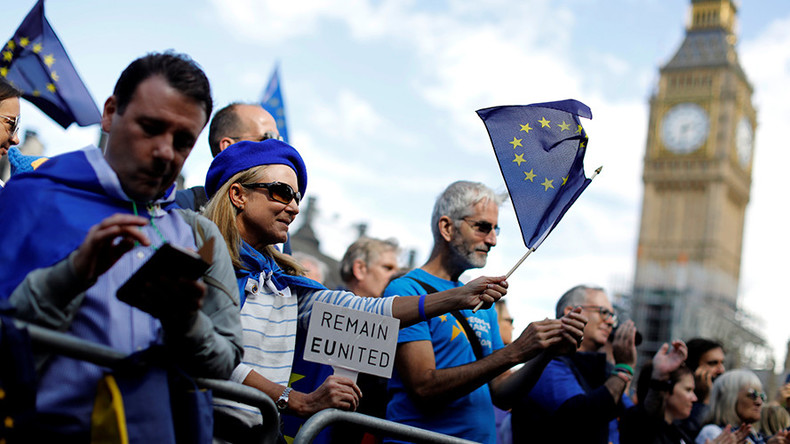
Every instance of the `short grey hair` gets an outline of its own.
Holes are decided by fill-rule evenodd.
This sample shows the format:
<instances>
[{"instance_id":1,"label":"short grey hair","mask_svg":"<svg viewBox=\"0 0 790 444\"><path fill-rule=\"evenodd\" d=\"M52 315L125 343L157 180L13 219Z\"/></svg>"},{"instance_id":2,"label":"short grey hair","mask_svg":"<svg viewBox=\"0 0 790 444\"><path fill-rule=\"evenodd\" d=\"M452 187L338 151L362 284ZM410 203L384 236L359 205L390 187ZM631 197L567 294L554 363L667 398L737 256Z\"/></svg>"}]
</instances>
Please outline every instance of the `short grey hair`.
<instances>
[{"instance_id":1,"label":"short grey hair","mask_svg":"<svg viewBox=\"0 0 790 444\"><path fill-rule=\"evenodd\" d=\"M722 427L727 424L731 424L734 426L743 422L737 414L736 407L740 390L747 387L756 387L762 391L762 385L760 380L754 372L744 369L735 369L724 373L716 379L712 387L709 406L707 414L704 419L703 424L711 423ZM754 428L758 424L753 424Z\"/></svg>"},{"instance_id":2,"label":"short grey hair","mask_svg":"<svg viewBox=\"0 0 790 444\"><path fill-rule=\"evenodd\" d=\"M563 317L565 308L571 305L571 307L581 305L586 301L587 293L590 291L599 291L604 292L603 288L595 286L577 285L564 293L558 301L555 310L556 318L559 319Z\"/></svg>"},{"instance_id":3,"label":"short grey hair","mask_svg":"<svg viewBox=\"0 0 790 444\"><path fill-rule=\"evenodd\" d=\"M431 222L432 232L435 243L441 239L438 223L439 219L443 216L447 216L455 222L472 214L472 208L479 203L484 202L489 202L493 203L498 207L502 205L508 197L507 193L497 193L492 189L482 183L467 181L456 181L448 186L439 196L436 200L432 215Z\"/></svg>"},{"instance_id":4,"label":"short grey hair","mask_svg":"<svg viewBox=\"0 0 790 444\"><path fill-rule=\"evenodd\" d=\"M369 237L361 237L349 246L341 261L340 268L340 272L342 280L347 283L353 278L353 265L356 260L362 260L368 266L380 256L384 252L392 251L397 255L399 251L398 242L394 239L383 240Z\"/></svg>"}]
</instances>

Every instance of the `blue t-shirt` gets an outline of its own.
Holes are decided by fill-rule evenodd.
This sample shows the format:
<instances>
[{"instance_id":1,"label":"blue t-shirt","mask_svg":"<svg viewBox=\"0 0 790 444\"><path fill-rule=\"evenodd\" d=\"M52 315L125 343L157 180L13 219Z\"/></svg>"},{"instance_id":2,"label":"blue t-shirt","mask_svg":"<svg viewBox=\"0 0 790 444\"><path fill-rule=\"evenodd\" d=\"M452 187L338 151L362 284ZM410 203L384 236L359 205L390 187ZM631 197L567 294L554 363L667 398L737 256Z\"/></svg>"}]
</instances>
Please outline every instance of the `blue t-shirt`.
<instances>
[{"instance_id":1,"label":"blue t-shirt","mask_svg":"<svg viewBox=\"0 0 790 444\"><path fill-rule=\"evenodd\" d=\"M484 384L470 393L439 408L434 405L428 410L417 405L409 396L397 371L394 371L388 387L393 397L387 407L387 419L393 421L483 443L496 444L496 434L494 410L488 385ZM448 313L400 330L398 343L426 340L432 341L437 369L456 367L473 362L476 358L463 328L453 315ZM474 313L470 310L460 310L477 334L485 356L503 347L495 310L491 308ZM415 269L403 277L395 280L385 289L384 296L426 294L425 290L413 278L423 282L440 291L462 286L463 284L438 278L420 269ZM386 442L401 442L394 439Z\"/></svg>"}]
</instances>

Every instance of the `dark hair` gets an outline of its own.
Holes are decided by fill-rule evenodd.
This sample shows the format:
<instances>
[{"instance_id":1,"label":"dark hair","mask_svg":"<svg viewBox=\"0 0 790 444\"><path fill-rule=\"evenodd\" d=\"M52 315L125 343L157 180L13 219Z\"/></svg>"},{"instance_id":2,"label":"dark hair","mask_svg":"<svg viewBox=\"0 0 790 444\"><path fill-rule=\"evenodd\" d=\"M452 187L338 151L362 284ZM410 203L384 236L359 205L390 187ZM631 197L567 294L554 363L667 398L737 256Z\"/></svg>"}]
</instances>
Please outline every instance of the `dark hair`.
<instances>
[{"instance_id":1,"label":"dark hair","mask_svg":"<svg viewBox=\"0 0 790 444\"><path fill-rule=\"evenodd\" d=\"M720 342L703 338L694 338L687 341L688 355L686 362L687 366L694 372L698 368L701 357L706 353L711 350L718 348L724 349Z\"/></svg>"},{"instance_id":2,"label":"dark hair","mask_svg":"<svg viewBox=\"0 0 790 444\"><path fill-rule=\"evenodd\" d=\"M203 105L207 120L211 114L213 106L209 81L205 74L198 64L187 55L170 51L162 53L150 53L133 61L122 73L115 86L113 93L116 99L118 113L123 114L139 84L150 77L157 75L164 77L170 86L199 103Z\"/></svg>"},{"instance_id":3,"label":"dark hair","mask_svg":"<svg viewBox=\"0 0 790 444\"><path fill-rule=\"evenodd\" d=\"M650 387L650 381L652 377L653 364L651 359L643 365L638 378L636 391L637 395L637 399L639 403L644 402ZM672 384L672 390L674 390L674 386L684 375L693 374L693 371L684 363L677 369L670 373L669 378Z\"/></svg>"},{"instance_id":4,"label":"dark hair","mask_svg":"<svg viewBox=\"0 0 790 444\"><path fill-rule=\"evenodd\" d=\"M17 98L22 96L22 91L17 88L13 85L4 79L0 78L0 101L2 101L11 98Z\"/></svg>"},{"instance_id":5,"label":"dark hair","mask_svg":"<svg viewBox=\"0 0 790 444\"><path fill-rule=\"evenodd\" d=\"M211 120L209 127L208 141L211 151L213 157L216 157L220 152L220 139L241 131L241 122L236 111L236 107L244 104L241 102L234 102L217 111Z\"/></svg>"}]
</instances>

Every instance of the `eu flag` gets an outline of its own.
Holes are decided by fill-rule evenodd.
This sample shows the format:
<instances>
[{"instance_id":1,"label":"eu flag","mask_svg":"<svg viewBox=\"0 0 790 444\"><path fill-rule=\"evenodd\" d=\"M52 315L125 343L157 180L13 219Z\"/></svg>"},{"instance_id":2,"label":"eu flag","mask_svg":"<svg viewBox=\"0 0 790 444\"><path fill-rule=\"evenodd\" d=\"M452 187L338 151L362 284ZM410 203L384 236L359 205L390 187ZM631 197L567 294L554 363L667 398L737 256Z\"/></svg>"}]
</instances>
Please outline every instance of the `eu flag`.
<instances>
[{"instance_id":1,"label":"eu flag","mask_svg":"<svg viewBox=\"0 0 790 444\"><path fill-rule=\"evenodd\" d=\"M80 127L100 123L101 115L93 99L77 73L66 52L44 15L44 0L38 0L15 33L2 49L0 60L0 75L23 91L23 97L36 106L65 129L75 121Z\"/></svg>"},{"instance_id":2,"label":"eu flag","mask_svg":"<svg viewBox=\"0 0 790 444\"><path fill-rule=\"evenodd\" d=\"M288 137L284 105L279 77L279 65L276 65L261 100L261 106L272 115L275 119L278 131L280 135L287 144Z\"/></svg>"},{"instance_id":3,"label":"eu flag","mask_svg":"<svg viewBox=\"0 0 790 444\"><path fill-rule=\"evenodd\" d=\"M513 204L525 244L531 250L535 251L591 181L584 174L583 161L588 139L578 117L592 118L591 109L576 99L519 106L500 106L478 110L477 114L484 121Z\"/></svg>"}]
</instances>

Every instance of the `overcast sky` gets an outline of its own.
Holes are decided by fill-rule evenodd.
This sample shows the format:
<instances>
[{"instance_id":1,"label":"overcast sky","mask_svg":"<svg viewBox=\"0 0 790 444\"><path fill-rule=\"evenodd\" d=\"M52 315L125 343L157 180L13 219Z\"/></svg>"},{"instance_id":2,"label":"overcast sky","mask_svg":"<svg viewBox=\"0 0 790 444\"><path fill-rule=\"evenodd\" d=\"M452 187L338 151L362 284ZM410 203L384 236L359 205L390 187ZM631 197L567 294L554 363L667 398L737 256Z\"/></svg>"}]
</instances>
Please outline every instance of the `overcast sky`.
<instances>
[{"instance_id":1,"label":"overcast sky","mask_svg":"<svg viewBox=\"0 0 790 444\"><path fill-rule=\"evenodd\" d=\"M588 175L600 164L605 168L545 242L512 276L509 303L519 330L530 321L553 316L553 304L565 290L579 283L600 284L612 292L628 288L633 277L642 192L641 171L646 138L649 97L656 88L659 67L673 55L682 40L690 6L690 0L627 0L431 1L376 0L320 1L203 0L90 2L86 0L48 0L45 13L100 107L110 93L119 74L132 59L151 51L170 49L188 53L203 66L211 80L217 109L232 101L258 101L275 63L279 60L291 142L304 156L309 172L308 196L316 196L320 213L316 227L324 254L339 258L354 238L353 224L367 222L370 236L397 238L405 249L416 249L419 264L425 261L431 245L429 218L435 197L453 180L478 180L500 191L505 188L484 127L474 112L479 108L576 98L590 106L594 119L583 123L590 138L585 164ZM787 320L790 304L785 279L790 235L780 215L788 213L782 178L790 159L782 132L790 118L786 89L790 81L790 1L745 1L739 11L738 46L741 63L754 87L758 119L751 202L748 206L739 304L753 315L782 363L790 333ZM98 127L63 129L25 102L22 129L37 129L49 156L96 142ZM510 203L506 203L500 215L501 235L485 269L467 273L505 274L526 251ZM202 184L210 160L205 131L184 168L188 185ZM0 23L9 38L35 2L29 0L5 3Z\"/></svg>"}]
</instances>

